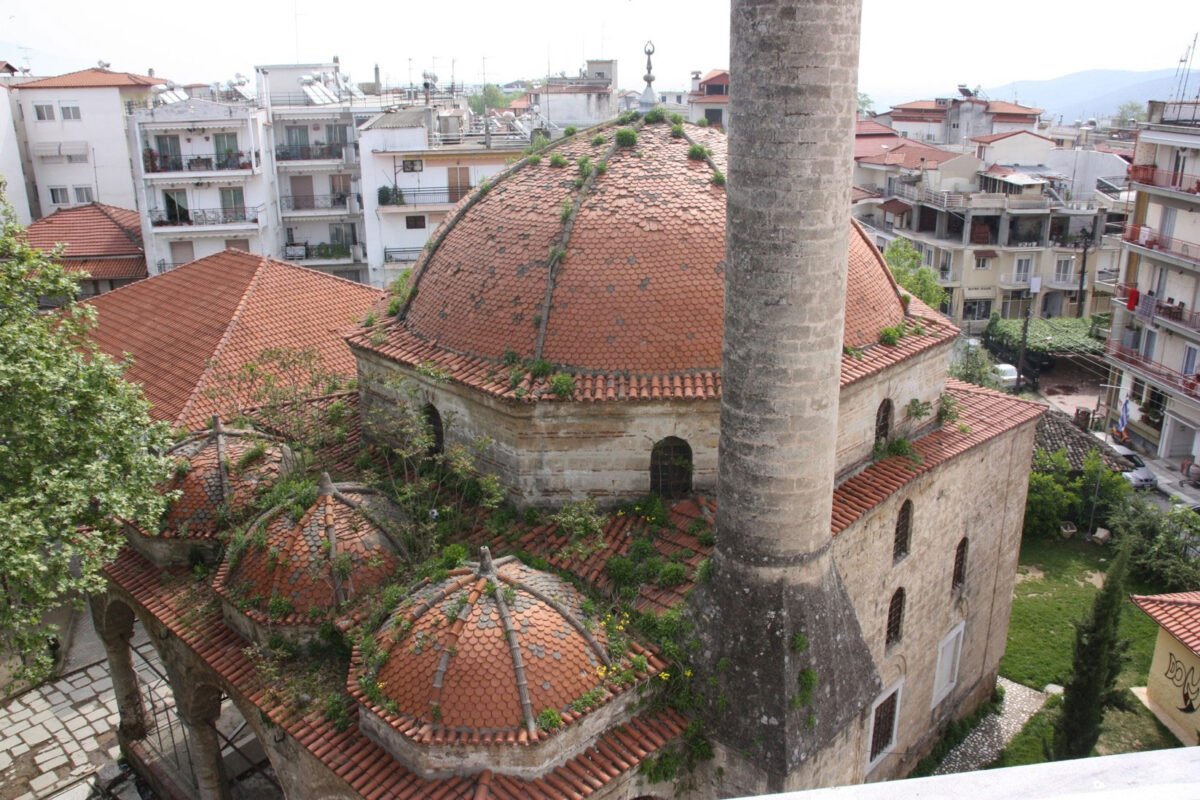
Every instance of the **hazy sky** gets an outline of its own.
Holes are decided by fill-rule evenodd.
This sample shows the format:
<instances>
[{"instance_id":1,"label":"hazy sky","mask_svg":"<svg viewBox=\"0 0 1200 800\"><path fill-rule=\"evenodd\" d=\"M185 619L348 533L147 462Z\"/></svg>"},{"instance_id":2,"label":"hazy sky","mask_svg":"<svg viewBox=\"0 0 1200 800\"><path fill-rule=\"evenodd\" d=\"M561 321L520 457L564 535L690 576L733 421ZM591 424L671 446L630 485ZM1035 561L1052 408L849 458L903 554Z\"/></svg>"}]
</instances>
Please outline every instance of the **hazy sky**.
<instances>
[{"instance_id":1,"label":"hazy sky","mask_svg":"<svg viewBox=\"0 0 1200 800\"><path fill-rule=\"evenodd\" d=\"M574 75L586 57L618 58L621 87L641 89L646 39L655 43L654 71L659 89L687 88L691 71L728 66L728 0L602 0L598 2L523 3L467 0L338 3L327 0L280 0L245 3L139 3L136 10L82 0L0 0L0 58L21 65L27 60L36 74L56 74L108 61L113 69L142 73L154 66L156 74L184 83L229 79L236 71L251 76L254 64L328 61L335 53L356 81L370 80L376 63L387 82L405 83L431 68L444 80L503 81L564 70ZM1017 80L1045 79L1091 68L1144 70L1176 68L1200 25L1200 5L1194 0L1141 0L1137 19L1158 21L1148 28L1133 24L1128 5L1114 5L1112 14L1100 13L1104 5L1022 0L994 3L864 0L859 87L876 99L877 111L894 102L950 93L958 83L996 87Z\"/></svg>"}]
</instances>

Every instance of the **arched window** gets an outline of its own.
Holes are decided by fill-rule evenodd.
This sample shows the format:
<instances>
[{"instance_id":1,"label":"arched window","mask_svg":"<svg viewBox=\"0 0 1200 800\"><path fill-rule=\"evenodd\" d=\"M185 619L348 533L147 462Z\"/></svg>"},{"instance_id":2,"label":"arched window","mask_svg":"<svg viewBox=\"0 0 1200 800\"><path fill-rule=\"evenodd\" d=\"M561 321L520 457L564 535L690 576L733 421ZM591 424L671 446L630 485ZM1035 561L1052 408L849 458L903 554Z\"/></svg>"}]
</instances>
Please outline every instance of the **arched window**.
<instances>
[{"instance_id":1,"label":"arched window","mask_svg":"<svg viewBox=\"0 0 1200 800\"><path fill-rule=\"evenodd\" d=\"M894 537L893 556L894 564L909 554L911 533L912 511L912 502L907 500L902 505L897 519Z\"/></svg>"},{"instance_id":2,"label":"arched window","mask_svg":"<svg viewBox=\"0 0 1200 800\"><path fill-rule=\"evenodd\" d=\"M664 498L679 498L691 492L693 466L691 449L687 442L671 435L655 443L652 450L650 469L650 490Z\"/></svg>"},{"instance_id":3,"label":"arched window","mask_svg":"<svg viewBox=\"0 0 1200 800\"><path fill-rule=\"evenodd\" d=\"M899 588L892 596L889 606L886 633L886 644L890 646L901 639L905 600L905 589Z\"/></svg>"},{"instance_id":4,"label":"arched window","mask_svg":"<svg viewBox=\"0 0 1200 800\"><path fill-rule=\"evenodd\" d=\"M952 577L952 592L957 591L962 588L965 583L966 567L968 548L968 539L964 536L957 545Z\"/></svg>"},{"instance_id":5,"label":"arched window","mask_svg":"<svg viewBox=\"0 0 1200 800\"><path fill-rule=\"evenodd\" d=\"M887 440L889 436L892 413L892 404L890 399L884 399L880 404L877 410L875 426L875 441L878 442Z\"/></svg>"},{"instance_id":6,"label":"arched window","mask_svg":"<svg viewBox=\"0 0 1200 800\"><path fill-rule=\"evenodd\" d=\"M436 407L431 404L426 404L422 410L431 438L431 444L427 455L441 455L444 451L444 431L441 417Z\"/></svg>"}]
</instances>

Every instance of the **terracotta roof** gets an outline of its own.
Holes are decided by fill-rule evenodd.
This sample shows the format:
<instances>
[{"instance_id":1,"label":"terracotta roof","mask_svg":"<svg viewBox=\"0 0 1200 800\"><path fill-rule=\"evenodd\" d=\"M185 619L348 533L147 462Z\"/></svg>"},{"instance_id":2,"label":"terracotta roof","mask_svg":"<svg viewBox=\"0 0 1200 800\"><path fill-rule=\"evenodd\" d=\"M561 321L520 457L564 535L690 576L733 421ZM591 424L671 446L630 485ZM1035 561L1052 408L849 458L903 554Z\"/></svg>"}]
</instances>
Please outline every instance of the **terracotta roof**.
<instances>
[{"instance_id":1,"label":"terracotta roof","mask_svg":"<svg viewBox=\"0 0 1200 800\"><path fill-rule=\"evenodd\" d=\"M15 74L20 71L16 66L4 60L0 60L0 72L4 72L10 74Z\"/></svg>"},{"instance_id":2,"label":"terracotta roof","mask_svg":"<svg viewBox=\"0 0 1200 800\"><path fill-rule=\"evenodd\" d=\"M243 548L238 552L231 546L214 579L213 589L237 611L260 625L311 627L337 614L338 609L377 588L394 570L398 564L391 541L379 526L399 518L399 511L389 509L387 500L375 490L352 484L332 484L325 474L315 503L295 522L289 508L278 507L258 519L246 531ZM286 600L289 611L271 614L271 608L277 597ZM258 535L265 537L261 546L249 543Z\"/></svg>"},{"instance_id":3,"label":"terracotta roof","mask_svg":"<svg viewBox=\"0 0 1200 800\"><path fill-rule=\"evenodd\" d=\"M92 202L87 205L61 209L32 223L26 230L25 237L30 245L47 252L64 243L63 259L101 256L142 256L143 252L139 212Z\"/></svg>"},{"instance_id":4,"label":"terracotta roof","mask_svg":"<svg viewBox=\"0 0 1200 800\"><path fill-rule=\"evenodd\" d=\"M268 686L247 654L248 642L226 625L214 603L205 602L207 589L188 579L190 568L158 568L128 547L104 571L111 581L134 602L147 610L223 680L229 690L257 707L269 722L278 727L365 798L458 798L465 800L583 797L623 775L636 771L643 760L683 734L689 719L673 711L645 712L609 729L584 752L567 760L539 779L527 780L485 772L469 777L425 779L411 771L366 736L358 724L358 708L351 706L349 727L339 732L321 709L298 702L290 693Z\"/></svg>"},{"instance_id":5,"label":"terracotta roof","mask_svg":"<svg viewBox=\"0 0 1200 800\"><path fill-rule=\"evenodd\" d=\"M1194 654L1200 657L1200 590L1152 596L1132 596L1131 600L1165 630Z\"/></svg>"},{"instance_id":6,"label":"terracotta roof","mask_svg":"<svg viewBox=\"0 0 1200 800\"><path fill-rule=\"evenodd\" d=\"M709 82L715 78L729 75L729 70L725 69L712 69L699 80L702 85Z\"/></svg>"},{"instance_id":7,"label":"terracotta roof","mask_svg":"<svg viewBox=\"0 0 1200 800\"><path fill-rule=\"evenodd\" d=\"M1031 136L1053 143L1053 140L1039 134L1029 131L1012 131L974 137L972 137L971 141L987 144L1022 134Z\"/></svg>"},{"instance_id":8,"label":"terracotta roof","mask_svg":"<svg viewBox=\"0 0 1200 800\"><path fill-rule=\"evenodd\" d=\"M897 198L892 198L879 205L880 210L888 213L897 214L902 214L909 213L912 209L911 205Z\"/></svg>"},{"instance_id":9,"label":"terracotta roof","mask_svg":"<svg viewBox=\"0 0 1200 800\"><path fill-rule=\"evenodd\" d=\"M937 101L933 100L920 100L899 104L892 105L892 109L916 110L925 111L943 111L948 107L945 105L939 105Z\"/></svg>"},{"instance_id":10,"label":"terracotta roof","mask_svg":"<svg viewBox=\"0 0 1200 800\"><path fill-rule=\"evenodd\" d=\"M876 191L867 189L857 186L852 186L851 193L851 202L855 203L872 198L877 199L881 197L880 193Z\"/></svg>"},{"instance_id":11,"label":"terracotta roof","mask_svg":"<svg viewBox=\"0 0 1200 800\"><path fill-rule=\"evenodd\" d=\"M374 673L356 652L348 682L350 693L402 735L418 744L431 742L488 746L538 743L554 736L556 731L540 729L535 718L547 708L559 712L567 726L588 712L572 707L575 700L597 690L602 697L589 705L596 708L659 672L666 665L653 654L632 643L629 654L610 652L609 634L604 622L583 612L583 597L569 583L551 574L534 570L511 557L492 563L488 560L455 570L442 582L422 586L407 597L375 638L383 662ZM395 703L393 711L371 702L361 684L376 680L382 697ZM630 656L641 654L645 662L640 672L633 667ZM616 676L628 669L626 683Z\"/></svg>"},{"instance_id":12,"label":"terracotta roof","mask_svg":"<svg viewBox=\"0 0 1200 800\"><path fill-rule=\"evenodd\" d=\"M1006 115L1039 115L1043 113L1043 109L1028 107L1017 104L1004 101L988 101L986 110L988 113Z\"/></svg>"},{"instance_id":13,"label":"terracotta roof","mask_svg":"<svg viewBox=\"0 0 1200 800\"><path fill-rule=\"evenodd\" d=\"M899 133L894 129L888 126L873 120L856 119L855 134L856 137L868 136L890 136L899 138Z\"/></svg>"},{"instance_id":14,"label":"terracotta roof","mask_svg":"<svg viewBox=\"0 0 1200 800\"><path fill-rule=\"evenodd\" d=\"M20 84L19 89L68 88L115 88L149 86L167 84L166 79L144 76L131 73L110 71L105 69L90 68L79 71Z\"/></svg>"},{"instance_id":15,"label":"terracotta roof","mask_svg":"<svg viewBox=\"0 0 1200 800\"><path fill-rule=\"evenodd\" d=\"M885 165L895 165L909 169L916 169L921 167L934 168L943 163L958 157L963 154L944 150L909 139L899 139L885 150L877 145L871 148L874 152L861 156L856 156L856 162Z\"/></svg>"},{"instance_id":16,"label":"terracotta roof","mask_svg":"<svg viewBox=\"0 0 1200 800\"><path fill-rule=\"evenodd\" d=\"M142 385L155 418L195 429L230 402L210 395L221 387L222 381L270 348L314 349L322 356L324 369L338 376L355 376L355 362L342 340L343 331L381 295L377 289L284 262L230 249L91 299L99 318L91 336L101 350L117 358L128 352L134 357L125 377ZM254 397L241 397L242 406L252 404Z\"/></svg>"},{"instance_id":17,"label":"terracotta roof","mask_svg":"<svg viewBox=\"0 0 1200 800\"><path fill-rule=\"evenodd\" d=\"M430 360L463 383L506 398L556 399L545 381L525 377L513 383L503 361L506 352L550 361L575 378L575 400L615 400L665 398L710 398L718 396L724 304L725 190L711 183L712 168L705 162L688 158L689 140L670 136L668 124L642 126L636 151L619 147L608 161L608 169L580 194L573 169L552 167L547 156L536 166L523 161L495 179L487 194L469 196L453 211L417 265L415 294L401 319L385 323L386 340L378 344L376 331L365 330L349 335L350 346L410 365ZM876 342L881 328L898 324L903 316L899 293L875 245L856 226L849 235L850 263L845 326L845 345L862 348ZM609 135L603 145L591 145L588 137L572 137L553 150L570 158L589 157L595 162L611 149ZM713 163L724 172L727 140L717 131L687 125L689 136L712 150ZM548 256L565 240L561 209L580 205L571 218L562 259L549 282ZM931 319L929 330L950 331L952 327Z\"/></svg>"},{"instance_id":18,"label":"terracotta roof","mask_svg":"<svg viewBox=\"0 0 1200 800\"><path fill-rule=\"evenodd\" d=\"M1132 469L1132 465L1115 453L1109 445L1077 427L1069 414L1054 408L1049 408L1037 425L1035 437L1035 447L1043 449L1050 453L1065 450L1067 459L1073 471L1083 471L1084 460L1090 451L1097 450L1106 466L1113 470L1122 472Z\"/></svg>"},{"instance_id":19,"label":"terracotta roof","mask_svg":"<svg viewBox=\"0 0 1200 800\"><path fill-rule=\"evenodd\" d=\"M148 277L148 272L143 256L124 258L98 258L64 259L60 261L65 270L69 272L88 274L91 279L102 280L136 280Z\"/></svg>"},{"instance_id":20,"label":"terracotta roof","mask_svg":"<svg viewBox=\"0 0 1200 800\"><path fill-rule=\"evenodd\" d=\"M922 462L918 464L907 456L892 456L876 462L835 487L831 526L832 533L836 535L850 527L872 509L918 477L957 456L1003 433L1035 419L1045 411L1046 406L948 378L946 389L959 403L959 426L945 426L912 442L913 449L920 455Z\"/></svg>"},{"instance_id":21,"label":"terracotta roof","mask_svg":"<svg viewBox=\"0 0 1200 800\"><path fill-rule=\"evenodd\" d=\"M691 95L690 103L698 105L709 104L728 104L730 101L730 95L726 94L707 94L703 95Z\"/></svg>"}]
</instances>

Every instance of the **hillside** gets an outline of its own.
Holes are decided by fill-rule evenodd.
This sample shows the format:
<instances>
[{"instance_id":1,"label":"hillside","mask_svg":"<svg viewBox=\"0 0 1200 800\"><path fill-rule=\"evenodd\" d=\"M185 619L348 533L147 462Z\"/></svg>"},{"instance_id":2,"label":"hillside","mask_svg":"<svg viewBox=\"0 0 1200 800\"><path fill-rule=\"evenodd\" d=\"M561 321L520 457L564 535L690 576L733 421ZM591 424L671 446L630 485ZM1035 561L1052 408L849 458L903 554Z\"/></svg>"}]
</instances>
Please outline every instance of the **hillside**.
<instances>
[{"instance_id":1,"label":"hillside","mask_svg":"<svg viewBox=\"0 0 1200 800\"><path fill-rule=\"evenodd\" d=\"M1057 122L1059 117L1068 124L1077 119L1112 115L1123 102L1136 100L1143 104L1149 99L1165 99L1175 91L1178 82L1173 68L1153 71L1089 70L1045 80L1024 80L982 90L984 95L990 99L1015 101L1044 109ZM1194 95L1200 82L1200 71L1193 71L1188 93Z\"/></svg>"}]
</instances>

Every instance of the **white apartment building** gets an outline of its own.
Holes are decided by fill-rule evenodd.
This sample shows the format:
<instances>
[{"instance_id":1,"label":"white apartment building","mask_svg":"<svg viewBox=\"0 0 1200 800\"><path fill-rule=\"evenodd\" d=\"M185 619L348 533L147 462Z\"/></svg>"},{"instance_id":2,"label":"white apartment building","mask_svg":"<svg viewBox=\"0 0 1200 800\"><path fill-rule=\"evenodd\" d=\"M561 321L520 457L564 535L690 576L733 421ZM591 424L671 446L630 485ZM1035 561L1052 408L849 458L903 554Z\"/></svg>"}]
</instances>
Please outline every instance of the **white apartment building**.
<instances>
[{"instance_id":1,"label":"white apartment building","mask_svg":"<svg viewBox=\"0 0 1200 800\"><path fill-rule=\"evenodd\" d=\"M139 155L133 162L147 263L151 276L230 248L277 257L280 239L280 208L275 183L274 154L267 142L266 112L249 102L225 103L194 99L134 111L129 117L128 150Z\"/></svg>"},{"instance_id":2,"label":"white apartment building","mask_svg":"<svg viewBox=\"0 0 1200 800\"><path fill-rule=\"evenodd\" d=\"M16 101L16 94L4 83L0 81L0 177L5 183L5 196L9 204L14 208L18 223L28 226L34 217L29 199L23 160L24 155L23 126L19 127L19 106Z\"/></svg>"},{"instance_id":3,"label":"white apartment building","mask_svg":"<svg viewBox=\"0 0 1200 800\"><path fill-rule=\"evenodd\" d=\"M529 100L543 119L557 127L575 126L580 128L595 125L616 117L620 110L617 70L617 61L609 59L589 59L578 77L552 77L529 89Z\"/></svg>"},{"instance_id":4,"label":"white apartment building","mask_svg":"<svg viewBox=\"0 0 1200 800\"><path fill-rule=\"evenodd\" d=\"M49 214L58 209L95 201L131 209L136 205L131 157L126 139L126 116L134 110L151 105L155 95L154 88L167 83L159 78L93 68L68 74L21 83L16 87L19 118L23 123L32 163L34 191L41 214Z\"/></svg>"},{"instance_id":5,"label":"white apartment building","mask_svg":"<svg viewBox=\"0 0 1200 800\"><path fill-rule=\"evenodd\" d=\"M363 207L366 224L367 260L370 266L370 283L383 287L415 262L429 238L456 203L483 180L498 173L530 143L529 128L518 120L491 118L491 132L484 132L483 123L461 108L425 107L389 109L363 124L358 131L361 158Z\"/></svg>"},{"instance_id":6,"label":"white apartment building","mask_svg":"<svg viewBox=\"0 0 1200 800\"><path fill-rule=\"evenodd\" d=\"M887 111L874 117L875 120L898 131L901 136L932 144L968 145L975 137L1014 132L1022 130L1035 131L1042 110L1010 102L984 99L964 85L959 85L958 96L915 101L896 105Z\"/></svg>"},{"instance_id":7,"label":"white apartment building","mask_svg":"<svg viewBox=\"0 0 1200 800\"><path fill-rule=\"evenodd\" d=\"M1196 311L1200 298L1200 102L1149 102L1148 122L1141 125L1129 178L1136 195L1133 211L1121 237L1123 277L1113 301L1114 316L1107 352L1115 374L1109 383L1120 387L1109 396L1109 424L1115 421L1126 398L1129 402L1128 434L1161 457L1200 459L1200 314Z\"/></svg>"}]
</instances>

